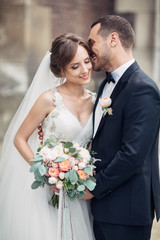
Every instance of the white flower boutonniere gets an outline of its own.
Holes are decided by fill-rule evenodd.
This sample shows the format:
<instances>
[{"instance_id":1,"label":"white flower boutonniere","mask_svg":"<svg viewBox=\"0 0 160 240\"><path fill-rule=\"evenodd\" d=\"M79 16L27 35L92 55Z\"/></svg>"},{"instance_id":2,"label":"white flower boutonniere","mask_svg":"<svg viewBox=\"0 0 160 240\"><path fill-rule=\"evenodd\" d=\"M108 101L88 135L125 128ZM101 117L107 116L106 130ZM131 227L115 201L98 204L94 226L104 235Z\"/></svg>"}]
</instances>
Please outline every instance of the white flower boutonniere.
<instances>
[{"instance_id":1,"label":"white flower boutonniere","mask_svg":"<svg viewBox=\"0 0 160 240\"><path fill-rule=\"evenodd\" d=\"M99 98L99 103L102 108L103 112L103 118L106 114L107 112L108 114L109 115L113 115L112 108L109 108L109 106L110 106L112 102L111 98L107 97L102 97L104 98Z\"/></svg>"}]
</instances>

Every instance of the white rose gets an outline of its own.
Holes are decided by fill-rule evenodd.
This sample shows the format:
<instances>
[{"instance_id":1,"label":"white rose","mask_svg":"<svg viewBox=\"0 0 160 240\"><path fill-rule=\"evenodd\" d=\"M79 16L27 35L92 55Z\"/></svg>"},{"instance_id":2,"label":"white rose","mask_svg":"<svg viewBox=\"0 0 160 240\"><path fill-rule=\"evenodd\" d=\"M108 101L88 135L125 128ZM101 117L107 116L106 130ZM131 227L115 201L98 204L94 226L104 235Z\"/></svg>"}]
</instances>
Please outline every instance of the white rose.
<instances>
[{"instance_id":1,"label":"white rose","mask_svg":"<svg viewBox=\"0 0 160 240\"><path fill-rule=\"evenodd\" d=\"M64 151L66 154L69 153L69 149L67 148L65 148Z\"/></svg>"},{"instance_id":2,"label":"white rose","mask_svg":"<svg viewBox=\"0 0 160 240\"><path fill-rule=\"evenodd\" d=\"M80 161L77 159L75 159L75 164L78 164Z\"/></svg>"},{"instance_id":3,"label":"white rose","mask_svg":"<svg viewBox=\"0 0 160 240\"><path fill-rule=\"evenodd\" d=\"M63 187L63 182L59 180L56 184L56 186L59 190L60 189Z\"/></svg>"},{"instance_id":4,"label":"white rose","mask_svg":"<svg viewBox=\"0 0 160 240\"><path fill-rule=\"evenodd\" d=\"M72 169L76 171L78 170L78 166L73 166L73 168Z\"/></svg>"},{"instance_id":5,"label":"white rose","mask_svg":"<svg viewBox=\"0 0 160 240\"><path fill-rule=\"evenodd\" d=\"M82 161L85 165L86 166L87 165L89 161L86 159L82 159Z\"/></svg>"},{"instance_id":6,"label":"white rose","mask_svg":"<svg viewBox=\"0 0 160 240\"><path fill-rule=\"evenodd\" d=\"M63 154L63 149L62 145L57 145L53 148L52 152L55 154L57 154L57 156L58 156L62 154Z\"/></svg>"},{"instance_id":7,"label":"white rose","mask_svg":"<svg viewBox=\"0 0 160 240\"><path fill-rule=\"evenodd\" d=\"M58 155L52 148L52 152L51 150L50 154L52 158L52 160L55 160L58 156Z\"/></svg>"},{"instance_id":8,"label":"white rose","mask_svg":"<svg viewBox=\"0 0 160 240\"><path fill-rule=\"evenodd\" d=\"M55 184L57 182L57 178L53 177L50 177L48 180L49 183L51 184Z\"/></svg>"},{"instance_id":9,"label":"white rose","mask_svg":"<svg viewBox=\"0 0 160 240\"><path fill-rule=\"evenodd\" d=\"M53 162L52 165L53 168L58 168L58 163Z\"/></svg>"},{"instance_id":10,"label":"white rose","mask_svg":"<svg viewBox=\"0 0 160 240\"><path fill-rule=\"evenodd\" d=\"M111 98L105 97L101 98L99 98L99 103L102 108L106 108L110 106L112 102Z\"/></svg>"},{"instance_id":11,"label":"white rose","mask_svg":"<svg viewBox=\"0 0 160 240\"><path fill-rule=\"evenodd\" d=\"M84 162L80 162L78 165L79 169L84 169L86 165L85 166Z\"/></svg>"},{"instance_id":12,"label":"white rose","mask_svg":"<svg viewBox=\"0 0 160 240\"><path fill-rule=\"evenodd\" d=\"M60 172L59 174L59 178L63 180L65 177L65 173L64 172Z\"/></svg>"},{"instance_id":13,"label":"white rose","mask_svg":"<svg viewBox=\"0 0 160 240\"><path fill-rule=\"evenodd\" d=\"M73 167L76 163L76 162L74 157L70 157L69 160L71 167Z\"/></svg>"},{"instance_id":14,"label":"white rose","mask_svg":"<svg viewBox=\"0 0 160 240\"><path fill-rule=\"evenodd\" d=\"M79 153L79 158L80 156L83 160L84 159L90 160L91 157L87 149L81 147L80 151L81 150Z\"/></svg>"},{"instance_id":15,"label":"white rose","mask_svg":"<svg viewBox=\"0 0 160 240\"><path fill-rule=\"evenodd\" d=\"M52 155L49 153L43 156L43 162L48 163L52 161Z\"/></svg>"},{"instance_id":16,"label":"white rose","mask_svg":"<svg viewBox=\"0 0 160 240\"><path fill-rule=\"evenodd\" d=\"M73 149L74 147L77 151L80 147L81 146L77 143L76 143L73 145Z\"/></svg>"},{"instance_id":17,"label":"white rose","mask_svg":"<svg viewBox=\"0 0 160 240\"><path fill-rule=\"evenodd\" d=\"M66 160L69 158L69 155L68 155L64 153L63 153L59 156L62 157Z\"/></svg>"}]
</instances>

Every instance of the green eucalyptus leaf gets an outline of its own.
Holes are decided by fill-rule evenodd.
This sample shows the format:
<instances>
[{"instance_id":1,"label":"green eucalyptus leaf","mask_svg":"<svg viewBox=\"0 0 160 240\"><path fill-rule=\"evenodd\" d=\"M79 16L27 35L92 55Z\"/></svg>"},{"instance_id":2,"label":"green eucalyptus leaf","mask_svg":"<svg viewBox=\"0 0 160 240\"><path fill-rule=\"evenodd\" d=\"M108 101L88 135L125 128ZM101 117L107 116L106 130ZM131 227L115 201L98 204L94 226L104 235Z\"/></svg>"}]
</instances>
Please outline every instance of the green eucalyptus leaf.
<instances>
[{"instance_id":1,"label":"green eucalyptus leaf","mask_svg":"<svg viewBox=\"0 0 160 240\"><path fill-rule=\"evenodd\" d=\"M66 172L65 174L65 178L68 179L69 179L70 175L70 172Z\"/></svg>"},{"instance_id":2,"label":"green eucalyptus leaf","mask_svg":"<svg viewBox=\"0 0 160 240\"><path fill-rule=\"evenodd\" d=\"M31 186L32 189L37 189L41 184L42 183L38 181L34 181Z\"/></svg>"},{"instance_id":3,"label":"green eucalyptus leaf","mask_svg":"<svg viewBox=\"0 0 160 240\"><path fill-rule=\"evenodd\" d=\"M39 172L40 176L44 176L44 174L45 174L47 170L46 167L42 166L44 165L39 165L37 168L37 169Z\"/></svg>"},{"instance_id":4,"label":"green eucalyptus leaf","mask_svg":"<svg viewBox=\"0 0 160 240\"><path fill-rule=\"evenodd\" d=\"M45 176L41 176L38 168L34 171L35 180L36 179L38 181L43 181L44 177Z\"/></svg>"},{"instance_id":5,"label":"green eucalyptus leaf","mask_svg":"<svg viewBox=\"0 0 160 240\"><path fill-rule=\"evenodd\" d=\"M84 173L90 174L92 170L93 169L89 166L86 166L83 170Z\"/></svg>"},{"instance_id":6,"label":"green eucalyptus leaf","mask_svg":"<svg viewBox=\"0 0 160 240\"><path fill-rule=\"evenodd\" d=\"M59 158L55 158L57 159L53 162L57 162L55 163L60 162L61 162L65 160L65 158L61 157L57 157Z\"/></svg>"},{"instance_id":7,"label":"green eucalyptus leaf","mask_svg":"<svg viewBox=\"0 0 160 240\"><path fill-rule=\"evenodd\" d=\"M67 194L68 196L71 201L74 201L77 197L78 196L76 192L73 196L71 194Z\"/></svg>"},{"instance_id":8,"label":"green eucalyptus leaf","mask_svg":"<svg viewBox=\"0 0 160 240\"><path fill-rule=\"evenodd\" d=\"M77 150L75 148L69 148L69 153L73 153Z\"/></svg>"},{"instance_id":9,"label":"green eucalyptus leaf","mask_svg":"<svg viewBox=\"0 0 160 240\"><path fill-rule=\"evenodd\" d=\"M80 151L81 150L76 150L76 151L71 154L74 155L75 155L79 153Z\"/></svg>"},{"instance_id":10,"label":"green eucalyptus leaf","mask_svg":"<svg viewBox=\"0 0 160 240\"><path fill-rule=\"evenodd\" d=\"M39 147L37 150L37 152L40 152L42 148L43 147Z\"/></svg>"},{"instance_id":11,"label":"green eucalyptus leaf","mask_svg":"<svg viewBox=\"0 0 160 240\"><path fill-rule=\"evenodd\" d=\"M43 161L43 156L42 156L38 154L36 154L33 159L29 160L31 161L35 161L35 162L39 161Z\"/></svg>"},{"instance_id":12,"label":"green eucalyptus leaf","mask_svg":"<svg viewBox=\"0 0 160 240\"><path fill-rule=\"evenodd\" d=\"M80 194L78 195L79 199L80 199L84 197L86 193L83 191L78 193Z\"/></svg>"},{"instance_id":13,"label":"green eucalyptus leaf","mask_svg":"<svg viewBox=\"0 0 160 240\"><path fill-rule=\"evenodd\" d=\"M34 162L31 167L30 170L30 172L34 172L37 168L40 164L41 166L41 162Z\"/></svg>"},{"instance_id":14,"label":"green eucalyptus leaf","mask_svg":"<svg viewBox=\"0 0 160 240\"><path fill-rule=\"evenodd\" d=\"M81 185L85 184L84 183L84 180L80 179L78 179L78 183Z\"/></svg>"},{"instance_id":15,"label":"green eucalyptus leaf","mask_svg":"<svg viewBox=\"0 0 160 240\"><path fill-rule=\"evenodd\" d=\"M50 148L55 147L57 144L55 142L51 141L49 143Z\"/></svg>"},{"instance_id":16,"label":"green eucalyptus leaf","mask_svg":"<svg viewBox=\"0 0 160 240\"><path fill-rule=\"evenodd\" d=\"M54 135L50 135L50 139L54 139L52 140L55 141L57 140L57 137Z\"/></svg>"},{"instance_id":17,"label":"green eucalyptus leaf","mask_svg":"<svg viewBox=\"0 0 160 240\"><path fill-rule=\"evenodd\" d=\"M94 190L94 189L96 185L96 183L94 181L90 180L86 180L84 183L84 184L90 191Z\"/></svg>"},{"instance_id":18,"label":"green eucalyptus leaf","mask_svg":"<svg viewBox=\"0 0 160 240\"><path fill-rule=\"evenodd\" d=\"M80 192L85 190L85 186L84 185L80 185L76 188L78 189L76 190Z\"/></svg>"},{"instance_id":19,"label":"green eucalyptus leaf","mask_svg":"<svg viewBox=\"0 0 160 240\"><path fill-rule=\"evenodd\" d=\"M70 182L73 184L77 183L78 179L78 175L76 171L74 170L72 170L68 173L70 173L69 176Z\"/></svg>"},{"instance_id":20,"label":"green eucalyptus leaf","mask_svg":"<svg viewBox=\"0 0 160 240\"><path fill-rule=\"evenodd\" d=\"M75 159L82 160L82 158L80 157L75 157L77 158Z\"/></svg>"},{"instance_id":21,"label":"green eucalyptus leaf","mask_svg":"<svg viewBox=\"0 0 160 240\"><path fill-rule=\"evenodd\" d=\"M64 148L71 148L73 145L73 143L71 142L67 142L64 144Z\"/></svg>"},{"instance_id":22,"label":"green eucalyptus leaf","mask_svg":"<svg viewBox=\"0 0 160 240\"><path fill-rule=\"evenodd\" d=\"M96 178L95 178L92 176L88 177L91 178L89 179L93 181L96 182Z\"/></svg>"}]
</instances>

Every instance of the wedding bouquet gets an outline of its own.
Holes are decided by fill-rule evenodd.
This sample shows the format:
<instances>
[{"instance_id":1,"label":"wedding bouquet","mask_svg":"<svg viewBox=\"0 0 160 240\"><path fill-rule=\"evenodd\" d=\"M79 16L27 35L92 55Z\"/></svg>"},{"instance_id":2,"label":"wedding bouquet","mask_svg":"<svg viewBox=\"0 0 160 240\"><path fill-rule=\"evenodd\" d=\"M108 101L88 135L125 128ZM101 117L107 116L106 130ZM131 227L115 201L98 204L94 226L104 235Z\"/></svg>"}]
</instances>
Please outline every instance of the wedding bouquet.
<instances>
[{"instance_id":1,"label":"wedding bouquet","mask_svg":"<svg viewBox=\"0 0 160 240\"><path fill-rule=\"evenodd\" d=\"M33 183L31 187L34 189L38 188L40 186L44 186L44 184L51 185L55 185L59 189L63 188L67 196L72 200L79 198L83 198L85 194L85 186L91 191L95 188L96 184L95 179L93 176L93 171L95 167L93 164L95 159L91 157L90 153L87 149L80 146L76 143L60 141L53 135L51 135L50 138L45 141L37 150L37 152L34 156L34 158L30 160L34 162L30 168L30 172L34 172L35 181ZM55 193L52 199L52 203L54 206L58 206L58 197Z\"/></svg>"}]
</instances>

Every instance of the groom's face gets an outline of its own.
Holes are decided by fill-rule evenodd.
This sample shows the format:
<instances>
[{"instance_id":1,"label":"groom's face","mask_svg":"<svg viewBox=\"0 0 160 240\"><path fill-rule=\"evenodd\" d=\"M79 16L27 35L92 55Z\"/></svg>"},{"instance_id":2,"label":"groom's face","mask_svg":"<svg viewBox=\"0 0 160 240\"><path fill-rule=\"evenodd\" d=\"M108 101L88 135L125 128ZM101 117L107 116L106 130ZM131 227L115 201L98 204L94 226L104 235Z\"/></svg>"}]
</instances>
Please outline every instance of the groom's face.
<instances>
[{"instance_id":1,"label":"groom's face","mask_svg":"<svg viewBox=\"0 0 160 240\"><path fill-rule=\"evenodd\" d=\"M102 37L98 32L100 28L100 23L96 25L91 29L90 34L88 39L90 47L91 47L93 53L92 57L93 61L93 67L95 71L106 71L107 69L107 65L109 64L111 53L110 48L108 43L107 38Z\"/></svg>"}]
</instances>

